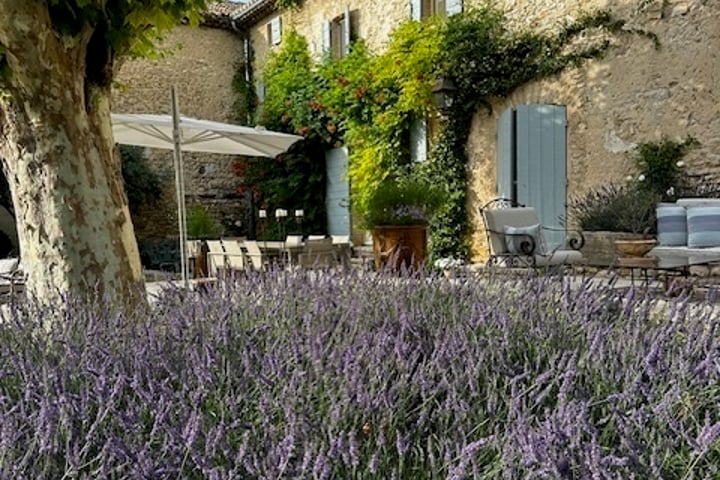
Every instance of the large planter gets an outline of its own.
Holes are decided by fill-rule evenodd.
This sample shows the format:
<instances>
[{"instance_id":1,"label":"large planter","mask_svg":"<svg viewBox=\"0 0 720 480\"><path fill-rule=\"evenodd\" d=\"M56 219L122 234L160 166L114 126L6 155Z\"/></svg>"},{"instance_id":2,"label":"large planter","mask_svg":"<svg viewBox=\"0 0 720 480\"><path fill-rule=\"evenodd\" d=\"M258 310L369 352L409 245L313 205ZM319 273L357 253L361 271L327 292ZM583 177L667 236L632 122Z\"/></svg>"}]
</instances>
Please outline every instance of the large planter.
<instances>
[{"instance_id":1,"label":"large planter","mask_svg":"<svg viewBox=\"0 0 720 480\"><path fill-rule=\"evenodd\" d=\"M616 246L615 242L618 240L632 240L646 238L641 234L637 234L625 232L599 231L582 231L585 241L582 250L585 263L590 266L603 267L607 267L612 264L617 255Z\"/></svg>"},{"instance_id":2,"label":"large planter","mask_svg":"<svg viewBox=\"0 0 720 480\"><path fill-rule=\"evenodd\" d=\"M373 241L373 251L375 267L378 270L385 268L396 270L403 268L412 269L418 269L423 265L427 252L427 227L423 225L386 225L374 227L372 231Z\"/></svg>"}]
</instances>

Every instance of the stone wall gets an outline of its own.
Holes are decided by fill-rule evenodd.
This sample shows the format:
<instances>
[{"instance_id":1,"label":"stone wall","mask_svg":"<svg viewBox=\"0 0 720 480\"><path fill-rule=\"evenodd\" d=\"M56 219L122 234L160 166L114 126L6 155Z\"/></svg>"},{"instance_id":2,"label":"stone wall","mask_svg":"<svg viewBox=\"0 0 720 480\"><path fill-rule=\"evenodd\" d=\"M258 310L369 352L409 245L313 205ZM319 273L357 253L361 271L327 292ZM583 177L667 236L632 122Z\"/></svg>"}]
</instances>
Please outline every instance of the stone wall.
<instances>
[{"instance_id":1,"label":"stone wall","mask_svg":"<svg viewBox=\"0 0 720 480\"><path fill-rule=\"evenodd\" d=\"M472 252L475 260L482 260L487 252L481 220L476 216L476 208L496 195L496 151L497 119L508 108L522 104L541 103L567 105L567 134L568 198L573 197L594 187L611 182L621 183L628 174L635 173L628 154L637 143L658 141L664 137L681 140L690 135L698 139L702 146L688 154L686 160L690 173L720 173L720 21L720 2L701 0L666 1L614 0L558 0L534 2L504 0L497 2L513 9L508 14L516 23L546 29L592 8L605 8L631 25L656 33L662 45L658 51L648 39L633 34L613 38L613 47L604 59L588 61L583 67L571 69L555 77L527 85L513 93L510 98L494 101L492 116L480 113L475 117L468 146L470 179L469 211L475 230Z\"/></svg>"},{"instance_id":2,"label":"stone wall","mask_svg":"<svg viewBox=\"0 0 720 480\"><path fill-rule=\"evenodd\" d=\"M173 51L159 59L140 59L127 62L121 67L113 95L113 112L170 114L170 86L175 85L178 96L180 113L187 116L223 122L236 120L234 112L235 93L232 88L232 80L243 59L243 44L240 35L226 30L202 27L177 26L167 37L161 47ZM238 234L235 224L238 220L244 223L245 205L235 192L237 180L233 173L233 156L185 153L183 157L185 165L184 172L187 203L200 202L213 213L229 234ZM176 201L172 152L147 149L146 154L154 168L162 174L166 188L158 205L144 209L141 215L135 215L133 221L138 238L157 238L177 236Z\"/></svg>"}]
</instances>

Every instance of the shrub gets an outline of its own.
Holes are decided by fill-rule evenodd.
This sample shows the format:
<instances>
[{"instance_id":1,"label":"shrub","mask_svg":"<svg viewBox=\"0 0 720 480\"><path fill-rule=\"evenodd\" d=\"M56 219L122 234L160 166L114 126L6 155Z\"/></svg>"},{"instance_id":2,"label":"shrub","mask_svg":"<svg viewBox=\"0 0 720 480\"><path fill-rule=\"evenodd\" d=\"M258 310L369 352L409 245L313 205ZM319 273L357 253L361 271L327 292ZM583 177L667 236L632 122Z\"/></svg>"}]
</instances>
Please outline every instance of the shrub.
<instances>
[{"instance_id":1,"label":"shrub","mask_svg":"<svg viewBox=\"0 0 720 480\"><path fill-rule=\"evenodd\" d=\"M362 214L365 225L369 228L379 225L408 225L427 224L430 219L442 201L440 194L437 188L415 174L408 177L403 176L386 178L369 196L366 210Z\"/></svg>"},{"instance_id":2,"label":"shrub","mask_svg":"<svg viewBox=\"0 0 720 480\"><path fill-rule=\"evenodd\" d=\"M163 177L150 167L144 155L144 148L136 146L119 145L119 149L122 165L122 174L128 201L129 207L132 212L137 212L145 205L151 205L155 204L162 194L162 187Z\"/></svg>"},{"instance_id":3,"label":"shrub","mask_svg":"<svg viewBox=\"0 0 720 480\"><path fill-rule=\"evenodd\" d=\"M720 473L720 317L711 305L693 307L682 297L661 303L632 289L624 294L588 282L571 289L568 279L526 277L448 282L440 277L385 278L358 274L277 272L268 275L252 274L194 301L179 292L168 292L152 312L139 312L132 318L114 317L108 310L69 301L63 317L49 327L41 319L57 318L58 312L21 304L3 310L0 326L0 477L5 478L358 478L368 479L479 478L717 478Z\"/></svg>"},{"instance_id":4,"label":"shrub","mask_svg":"<svg viewBox=\"0 0 720 480\"><path fill-rule=\"evenodd\" d=\"M661 198L659 194L649 192L630 186L618 186L610 184L591 191L580 197L573 199L568 205L568 213L575 221L581 230L590 231L607 231L649 234L656 232L656 207Z\"/></svg>"},{"instance_id":5,"label":"shrub","mask_svg":"<svg viewBox=\"0 0 720 480\"><path fill-rule=\"evenodd\" d=\"M213 217L206 208L199 204L197 205L193 205L188 209L186 222L187 224L187 233L189 238L200 239L204 239L218 237L221 233L221 228Z\"/></svg>"},{"instance_id":6,"label":"shrub","mask_svg":"<svg viewBox=\"0 0 720 480\"><path fill-rule=\"evenodd\" d=\"M640 172L637 185L641 190L659 194L664 201L674 201L676 193L692 188L690 180L683 168L684 164L682 159L689 150L699 145L698 141L691 136L682 142L678 142L667 139L656 142L640 143L633 152L633 161Z\"/></svg>"}]
</instances>

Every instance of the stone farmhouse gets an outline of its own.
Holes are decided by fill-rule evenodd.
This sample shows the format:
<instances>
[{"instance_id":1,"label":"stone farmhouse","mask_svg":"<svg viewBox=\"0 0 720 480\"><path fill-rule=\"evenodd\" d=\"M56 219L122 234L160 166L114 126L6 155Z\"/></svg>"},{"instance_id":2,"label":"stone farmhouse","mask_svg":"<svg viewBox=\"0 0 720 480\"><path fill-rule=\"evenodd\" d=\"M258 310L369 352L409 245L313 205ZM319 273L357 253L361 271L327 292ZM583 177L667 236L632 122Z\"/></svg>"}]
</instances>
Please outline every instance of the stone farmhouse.
<instances>
[{"instance_id":1,"label":"stone farmhouse","mask_svg":"<svg viewBox=\"0 0 720 480\"><path fill-rule=\"evenodd\" d=\"M509 98L492 100L490 116L484 109L475 115L467 147L470 173L467 211L473 228L472 260L481 260L486 252L485 237L476 207L499 195L507 195L514 187L523 191L528 203L541 198L555 198L540 212L543 223L552 224L565 215L568 199L608 182L621 182L633 169L627 154L639 143L693 136L701 143L685 160L691 172L715 175L720 163L720 48L720 3L707 0L494 0L514 25L546 31L584 12L607 9L630 26L655 33L661 43L659 50L647 39L630 36L614 37L612 47L602 59L592 60L548 79L531 82L515 91ZM306 38L314 55L319 59L327 50L340 57L352 41L361 37L372 50L380 51L397 24L410 18L422 20L434 14L449 15L471 9L483 0L303 0L296 8L278 9L275 0L252 0L243 4L226 2L213 4L199 30L181 25L168 36L163 45L174 52L158 60L145 59L128 62L121 69L113 102L115 112L169 113L169 85L178 86L181 114L220 121L245 122L235 117L233 79L237 74L254 83L260 100L263 94L262 71L269 52L281 45L283 33L293 29ZM250 214L236 192L231 159L222 156L186 155L187 204L202 203L215 214L227 234L242 233ZM176 234L175 203L171 179L161 206L135 219L138 238L169 237ZM330 233L348 233L352 224L347 205L347 187L327 199ZM347 169L347 150L337 148L326 153L328 176L342 183ZM427 157L435 121L431 119L412 132L414 156ZM166 152L152 152L153 163L171 173L171 155Z\"/></svg>"},{"instance_id":2,"label":"stone farmhouse","mask_svg":"<svg viewBox=\"0 0 720 480\"><path fill-rule=\"evenodd\" d=\"M531 199L556 198L540 211L542 223L552 224L565 214L567 200L574 196L609 182L621 182L633 170L627 154L638 143L693 136L702 144L686 158L689 169L698 174L716 173L720 164L720 91L720 3L706 0L494 0L514 25L542 30L550 29L585 12L604 9L625 20L628 26L655 33L661 45L657 50L649 40L626 35L612 39L613 46L603 59L589 61L549 79L531 82L515 91L509 98L492 100L492 113L476 113L468 146L470 178L468 211L473 226L472 259L481 260L485 254L485 236L475 208L498 195L507 195L513 184ZM293 29L305 37L318 59L327 49L339 56L355 38L363 38L371 49L381 49L395 25L409 18L423 19L432 14L450 15L473 7L479 0L303 0L297 8L277 10L274 0L254 0L231 15L245 39L252 59L247 73L259 80L268 53L282 42L283 32ZM328 173L336 168L328 156ZM262 97L263 85L257 80L258 95Z\"/></svg>"}]
</instances>

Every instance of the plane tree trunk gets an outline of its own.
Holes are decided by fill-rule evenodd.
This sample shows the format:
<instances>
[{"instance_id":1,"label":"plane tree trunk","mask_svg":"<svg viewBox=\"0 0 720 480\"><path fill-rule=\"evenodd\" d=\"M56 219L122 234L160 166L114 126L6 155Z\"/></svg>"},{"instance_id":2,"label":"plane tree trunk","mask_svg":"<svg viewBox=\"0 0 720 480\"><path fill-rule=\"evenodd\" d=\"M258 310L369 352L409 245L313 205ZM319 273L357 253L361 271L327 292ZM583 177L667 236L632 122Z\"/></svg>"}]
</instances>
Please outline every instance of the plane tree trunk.
<instances>
[{"instance_id":1,"label":"plane tree trunk","mask_svg":"<svg viewBox=\"0 0 720 480\"><path fill-rule=\"evenodd\" d=\"M65 294L90 295L131 307L144 300L142 269L121 175L120 161L113 143L110 116L110 90L113 64L109 48L94 44L98 30L87 26L69 37L54 31L46 2L0 0L0 46L5 47L6 76L0 80L0 157L11 191L15 208L22 265L28 272L28 294L44 302L62 302Z\"/></svg>"}]
</instances>

